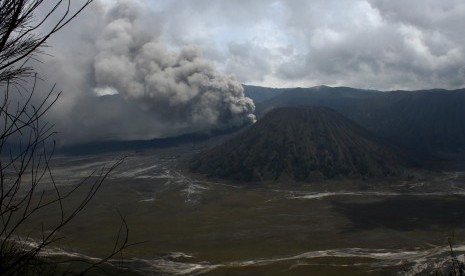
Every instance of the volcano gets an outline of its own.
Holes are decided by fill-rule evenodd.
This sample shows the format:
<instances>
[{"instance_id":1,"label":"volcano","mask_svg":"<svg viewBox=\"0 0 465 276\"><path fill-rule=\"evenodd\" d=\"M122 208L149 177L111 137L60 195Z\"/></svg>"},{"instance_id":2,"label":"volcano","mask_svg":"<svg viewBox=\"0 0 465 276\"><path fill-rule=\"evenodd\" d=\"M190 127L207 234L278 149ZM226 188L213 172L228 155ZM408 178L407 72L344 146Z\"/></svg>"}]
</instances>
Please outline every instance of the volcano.
<instances>
[{"instance_id":1,"label":"volcano","mask_svg":"<svg viewBox=\"0 0 465 276\"><path fill-rule=\"evenodd\" d=\"M403 161L398 152L393 148L385 144L362 127L333 110L325 107L306 107L304 108L278 108L271 111L256 123L228 141L198 155L191 163L191 171L214 177L239 181L265 181L290 180L308 182L324 179L342 177L382 177L396 175L401 171Z\"/></svg>"}]
</instances>

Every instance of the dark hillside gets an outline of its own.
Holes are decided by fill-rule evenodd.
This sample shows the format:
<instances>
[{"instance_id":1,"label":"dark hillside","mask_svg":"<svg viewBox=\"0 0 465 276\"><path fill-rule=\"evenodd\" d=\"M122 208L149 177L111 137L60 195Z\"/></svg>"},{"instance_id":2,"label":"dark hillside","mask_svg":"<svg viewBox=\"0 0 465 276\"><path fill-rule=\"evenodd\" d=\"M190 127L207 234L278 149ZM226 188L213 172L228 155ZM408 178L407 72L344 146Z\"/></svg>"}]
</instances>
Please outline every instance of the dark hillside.
<instances>
[{"instance_id":1,"label":"dark hillside","mask_svg":"<svg viewBox=\"0 0 465 276\"><path fill-rule=\"evenodd\" d=\"M285 91L291 90L292 89L280 88L269 88L257 86L247 85L243 85L245 96L251 98L256 104L259 103L263 102L272 98L279 95Z\"/></svg>"},{"instance_id":2,"label":"dark hillside","mask_svg":"<svg viewBox=\"0 0 465 276\"><path fill-rule=\"evenodd\" d=\"M310 181L323 178L364 176L369 177L381 177L399 173L399 157L391 149L384 145L364 129L331 109L320 107L312 108L278 108L268 113L254 125L229 141L210 150L197 157L191 166L192 171L210 175L216 177L245 181L252 181L290 179L298 181Z\"/></svg>"},{"instance_id":3,"label":"dark hillside","mask_svg":"<svg viewBox=\"0 0 465 276\"><path fill-rule=\"evenodd\" d=\"M333 88L329 87L314 87L316 88L298 89L285 92L267 101L257 105L257 113L259 117L276 107L293 106L325 106L333 109L356 122L373 133L391 142L410 150L421 152L454 151L460 149L465 149L465 89L451 91L435 89L434 90L381 92L340 87Z\"/></svg>"}]
</instances>

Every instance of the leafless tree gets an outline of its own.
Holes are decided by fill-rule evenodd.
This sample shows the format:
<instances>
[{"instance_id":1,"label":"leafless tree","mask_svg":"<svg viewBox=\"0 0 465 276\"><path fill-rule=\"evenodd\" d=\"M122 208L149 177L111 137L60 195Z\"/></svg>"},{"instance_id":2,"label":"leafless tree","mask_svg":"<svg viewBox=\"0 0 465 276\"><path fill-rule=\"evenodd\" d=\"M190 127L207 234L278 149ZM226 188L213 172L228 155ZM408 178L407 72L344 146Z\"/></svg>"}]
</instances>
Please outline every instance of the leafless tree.
<instances>
[{"instance_id":1,"label":"leafless tree","mask_svg":"<svg viewBox=\"0 0 465 276\"><path fill-rule=\"evenodd\" d=\"M109 174L119 165L121 161L106 168L99 169L85 179L71 187L62 188L55 182L51 170L51 158L54 150L53 133L53 125L45 121L44 116L56 102L61 94L53 88L38 102L35 96L38 77L29 62L39 58L49 38L68 24L90 4L93 0L82 0L78 7L72 5L70 0L0 0L0 161L0 275L33 275L42 274L49 275L55 266L54 260L43 258L44 253L60 239L59 232L87 206ZM43 210L53 207L60 211L54 224L42 229L41 237L31 242L30 237L21 235L20 229L30 222L32 217ZM128 229L125 218L121 216L121 223L113 250L107 257L97 261L85 262L79 275L90 271L122 251L128 244ZM83 195L72 208L66 205L68 199L78 194ZM49 187L43 186L46 178ZM73 274L77 271L67 271Z\"/></svg>"}]
</instances>

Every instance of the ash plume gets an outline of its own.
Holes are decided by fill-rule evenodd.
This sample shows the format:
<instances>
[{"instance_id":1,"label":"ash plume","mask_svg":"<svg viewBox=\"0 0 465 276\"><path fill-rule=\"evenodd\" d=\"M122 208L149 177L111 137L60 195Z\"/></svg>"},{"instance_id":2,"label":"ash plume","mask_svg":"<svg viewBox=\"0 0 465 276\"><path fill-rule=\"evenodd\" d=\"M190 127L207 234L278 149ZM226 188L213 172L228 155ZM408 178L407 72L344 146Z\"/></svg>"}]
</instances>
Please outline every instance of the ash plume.
<instances>
[{"instance_id":1,"label":"ash plume","mask_svg":"<svg viewBox=\"0 0 465 276\"><path fill-rule=\"evenodd\" d=\"M196 49L192 47L188 47L176 52L168 50L158 39L157 35L150 32L149 22L143 20L143 13L133 1L121 1L108 11L101 35L96 43L97 52L93 66L95 78L95 88L97 92L111 89L118 92L125 100L136 103L140 108L154 113L156 119L171 124L184 126L191 131L205 131L239 126L254 122L254 105L251 99L244 97L243 87L234 77L222 75L216 71L213 65L201 57Z\"/></svg>"},{"instance_id":2,"label":"ash plume","mask_svg":"<svg viewBox=\"0 0 465 276\"><path fill-rule=\"evenodd\" d=\"M61 98L48 115L48 119L55 124L59 132L58 143L62 145L100 140L119 140L148 139L175 136L192 133L205 133L249 124L255 121L253 100L245 97L241 83L231 76L221 74L209 60L205 59L195 47L187 44L183 47L169 48L162 39L164 17L150 9L149 1L120 0L111 2L97 1L65 32L58 33L52 40L51 56L36 68L42 77L51 83L57 83L58 89L63 91ZM42 94L48 91L49 87L46 83Z\"/></svg>"}]
</instances>

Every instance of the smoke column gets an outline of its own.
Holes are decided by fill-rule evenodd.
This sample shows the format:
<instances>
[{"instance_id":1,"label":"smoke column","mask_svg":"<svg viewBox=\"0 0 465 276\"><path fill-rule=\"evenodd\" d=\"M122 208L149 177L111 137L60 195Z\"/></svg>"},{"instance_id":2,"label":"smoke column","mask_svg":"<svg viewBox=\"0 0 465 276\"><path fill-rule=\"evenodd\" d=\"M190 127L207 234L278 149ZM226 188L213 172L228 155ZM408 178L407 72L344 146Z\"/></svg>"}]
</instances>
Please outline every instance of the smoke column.
<instances>
[{"instance_id":1,"label":"smoke column","mask_svg":"<svg viewBox=\"0 0 465 276\"><path fill-rule=\"evenodd\" d=\"M192 133L208 133L215 130L223 130L248 124L255 122L253 101L245 96L242 86L234 77L222 74L190 44L181 49L171 49L162 41L163 27L163 16L151 9L147 0L127 0L107 1L101 0L95 2L64 31L57 34L51 42L50 57L44 57L44 62L37 65L37 70L46 82L39 96L46 94L51 86L47 83L57 83L58 89L63 91L61 98L47 115L47 119L55 125L55 129L61 133L56 137L59 145L104 140L119 140L148 139L175 136Z\"/></svg>"},{"instance_id":2,"label":"smoke column","mask_svg":"<svg viewBox=\"0 0 465 276\"><path fill-rule=\"evenodd\" d=\"M155 113L158 120L162 120L170 124L188 126L193 131L206 131L212 129L222 129L252 123L256 120L253 114L255 108L251 99L244 97L244 92L242 86L234 77L222 75L216 71L211 63L201 58L196 48L185 48L178 52L170 51L150 33L150 21L145 21L143 17L143 10L133 1L120 1L106 13L105 25L96 45L98 52L95 58L94 65L96 92L115 90L126 100L137 103L141 108Z\"/></svg>"}]
</instances>

